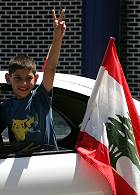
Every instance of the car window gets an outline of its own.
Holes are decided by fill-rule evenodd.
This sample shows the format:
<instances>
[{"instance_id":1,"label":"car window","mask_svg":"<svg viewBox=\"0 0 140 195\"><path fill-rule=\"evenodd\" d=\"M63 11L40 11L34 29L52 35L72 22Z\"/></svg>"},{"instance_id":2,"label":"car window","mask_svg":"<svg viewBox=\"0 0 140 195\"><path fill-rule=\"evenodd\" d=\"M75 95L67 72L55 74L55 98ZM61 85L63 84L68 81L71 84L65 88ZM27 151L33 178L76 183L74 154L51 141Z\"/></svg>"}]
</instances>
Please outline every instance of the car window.
<instances>
[{"instance_id":1,"label":"car window","mask_svg":"<svg viewBox=\"0 0 140 195\"><path fill-rule=\"evenodd\" d=\"M71 128L64 118L58 113L54 110L53 111L54 124L54 128L56 135L57 139L60 140L64 138L70 134L71 132Z\"/></svg>"},{"instance_id":2,"label":"car window","mask_svg":"<svg viewBox=\"0 0 140 195\"><path fill-rule=\"evenodd\" d=\"M1 133L3 134L1 134L4 142L9 142L8 132L8 128L4 128L6 129Z\"/></svg>"}]
</instances>

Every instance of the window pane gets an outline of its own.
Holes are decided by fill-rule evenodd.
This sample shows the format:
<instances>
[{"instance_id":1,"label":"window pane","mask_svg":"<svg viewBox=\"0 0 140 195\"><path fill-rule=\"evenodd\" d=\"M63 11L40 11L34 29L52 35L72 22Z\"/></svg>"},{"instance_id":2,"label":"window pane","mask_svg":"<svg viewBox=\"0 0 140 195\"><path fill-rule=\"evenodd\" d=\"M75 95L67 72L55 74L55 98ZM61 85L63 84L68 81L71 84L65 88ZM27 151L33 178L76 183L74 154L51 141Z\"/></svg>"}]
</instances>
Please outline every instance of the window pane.
<instances>
[{"instance_id":1,"label":"window pane","mask_svg":"<svg viewBox=\"0 0 140 195\"><path fill-rule=\"evenodd\" d=\"M70 134L71 130L71 128L67 122L66 122L64 118L61 117L63 116L60 116L57 112L53 110L54 124L55 131L57 139L63 139L65 137Z\"/></svg>"}]
</instances>

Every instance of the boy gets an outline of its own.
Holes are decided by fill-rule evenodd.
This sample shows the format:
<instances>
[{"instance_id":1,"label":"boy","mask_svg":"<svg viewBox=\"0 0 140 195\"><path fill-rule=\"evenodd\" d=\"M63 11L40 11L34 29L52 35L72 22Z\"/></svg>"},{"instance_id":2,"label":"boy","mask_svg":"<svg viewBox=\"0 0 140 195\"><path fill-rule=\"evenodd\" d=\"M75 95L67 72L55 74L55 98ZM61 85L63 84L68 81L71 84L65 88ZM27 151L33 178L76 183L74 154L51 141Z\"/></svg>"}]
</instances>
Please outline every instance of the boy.
<instances>
[{"instance_id":1,"label":"boy","mask_svg":"<svg viewBox=\"0 0 140 195\"><path fill-rule=\"evenodd\" d=\"M8 127L9 139L11 143L43 144L47 144L57 146L55 134L53 128L53 123L51 106L52 96L52 92L54 77L56 71L56 67L59 58L62 41L66 28L65 22L61 20L63 20L65 10L62 10L59 18L56 17L55 10L52 10L53 21L54 25L53 41L47 57L48 58L47 65L44 70L43 79L41 84L33 92L32 90L37 80L36 69L36 65L33 59L26 55L18 55L13 59L10 60L9 67L9 72L5 76L7 83L11 85L14 93L15 97L8 100L2 103L2 111L1 116L3 120L3 127L0 127L3 130L7 125Z\"/></svg>"}]
</instances>

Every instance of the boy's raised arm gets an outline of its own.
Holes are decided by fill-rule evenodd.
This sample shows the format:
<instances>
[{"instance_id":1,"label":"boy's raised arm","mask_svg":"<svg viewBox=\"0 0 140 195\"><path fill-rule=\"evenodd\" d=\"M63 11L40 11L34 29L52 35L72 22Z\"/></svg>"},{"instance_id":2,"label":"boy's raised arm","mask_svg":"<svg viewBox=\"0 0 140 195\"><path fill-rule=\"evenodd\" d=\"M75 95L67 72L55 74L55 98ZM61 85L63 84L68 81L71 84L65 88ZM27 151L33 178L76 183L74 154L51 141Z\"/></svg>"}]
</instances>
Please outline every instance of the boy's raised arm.
<instances>
[{"instance_id":1,"label":"boy's raised arm","mask_svg":"<svg viewBox=\"0 0 140 195\"><path fill-rule=\"evenodd\" d=\"M63 9L60 14L59 18L56 17L55 10L52 10L53 23L54 27L53 38L52 44L49 50L47 58L48 58L48 61L46 66L44 70L43 80L43 84L47 91L50 92L53 87L53 83L56 70L56 66L57 66L60 54L61 46L63 38L63 37L65 33L66 28L65 21L63 21L65 10Z\"/></svg>"}]
</instances>

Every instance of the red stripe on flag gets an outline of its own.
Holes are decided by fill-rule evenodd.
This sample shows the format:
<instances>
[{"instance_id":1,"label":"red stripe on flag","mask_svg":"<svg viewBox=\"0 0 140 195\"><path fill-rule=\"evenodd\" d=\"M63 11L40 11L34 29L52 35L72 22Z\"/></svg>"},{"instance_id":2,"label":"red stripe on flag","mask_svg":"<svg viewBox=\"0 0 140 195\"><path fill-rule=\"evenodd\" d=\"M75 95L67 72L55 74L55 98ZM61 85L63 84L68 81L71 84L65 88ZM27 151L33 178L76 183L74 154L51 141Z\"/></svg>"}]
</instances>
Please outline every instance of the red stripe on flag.
<instances>
[{"instance_id":1,"label":"red stripe on flag","mask_svg":"<svg viewBox=\"0 0 140 195\"><path fill-rule=\"evenodd\" d=\"M121 83L123 83L123 87L125 95L126 100L128 107L129 112L132 124L134 130L133 133L134 131L135 140L139 156L140 159L140 119L137 112L136 108L134 104L134 102L131 95L128 85L126 81L125 77L122 78L123 82Z\"/></svg>"},{"instance_id":2,"label":"red stripe on flag","mask_svg":"<svg viewBox=\"0 0 140 195\"><path fill-rule=\"evenodd\" d=\"M88 134L88 133L80 131L77 142L76 149L80 155L98 170L107 180L107 181L111 187L113 195L120 195L124 194L133 195L138 195L128 184L116 171L116 170L111 167L109 159L109 151L107 147L93 137Z\"/></svg>"},{"instance_id":3,"label":"red stripe on flag","mask_svg":"<svg viewBox=\"0 0 140 195\"><path fill-rule=\"evenodd\" d=\"M116 81L122 85L122 77L124 77L124 76L121 65L119 59L117 55L117 53L114 41L116 40L112 37L111 37L109 41L109 44L108 45L103 59L102 66L104 66L105 70L107 70L110 76L112 76Z\"/></svg>"},{"instance_id":4,"label":"red stripe on flag","mask_svg":"<svg viewBox=\"0 0 140 195\"><path fill-rule=\"evenodd\" d=\"M122 177L114 170L113 171L114 177L116 189L116 195L140 195L134 191Z\"/></svg>"},{"instance_id":5,"label":"red stripe on flag","mask_svg":"<svg viewBox=\"0 0 140 195\"><path fill-rule=\"evenodd\" d=\"M88 134L88 133L80 131L77 142L76 148L79 154L92 165L106 178L108 182L112 189L112 193L115 195L116 195L114 183L114 180L111 165L110 167L109 156L109 152L108 148L104 146L101 142L99 142L93 137ZM111 178L113 179L110 179Z\"/></svg>"}]
</instances>

